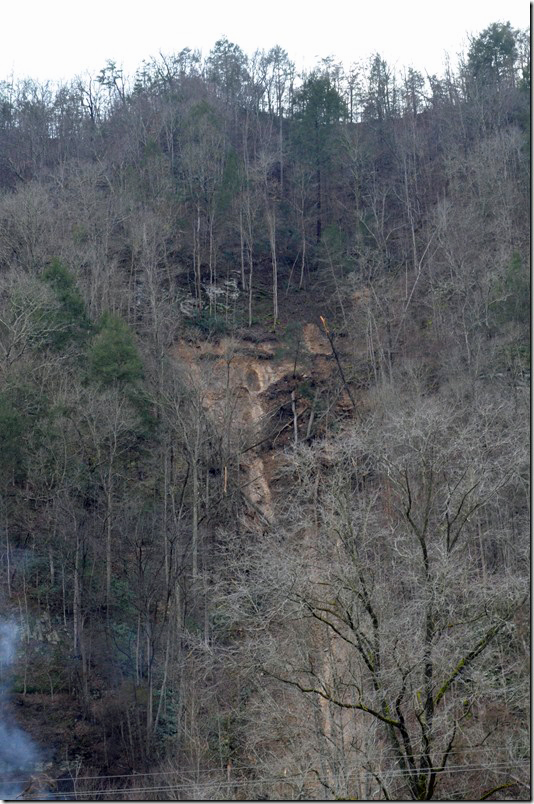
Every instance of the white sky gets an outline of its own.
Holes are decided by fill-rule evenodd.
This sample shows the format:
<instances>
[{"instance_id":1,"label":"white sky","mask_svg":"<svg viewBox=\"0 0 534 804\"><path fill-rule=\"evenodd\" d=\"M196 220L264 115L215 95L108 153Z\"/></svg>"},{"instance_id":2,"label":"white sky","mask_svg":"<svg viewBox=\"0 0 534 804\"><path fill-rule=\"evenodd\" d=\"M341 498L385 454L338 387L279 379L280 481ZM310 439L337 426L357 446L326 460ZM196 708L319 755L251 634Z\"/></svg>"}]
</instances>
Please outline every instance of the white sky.
<instances>
[{"instance_id":1,"label":"white sky","mask_svg":"<svg viewBox=\"0 0 534 804\"><path fill-rule=\"evenodd\" d=\"M424 72L441 74L446 52L454 63L456 55L467 47L467 34L477 34L492 22L511 22L512 27L526 29L530 24L530 3L526 0L445 0L430 2L422 0L265 0L261 3L249 0L90 0L84 4L71 0L2 0L1 16L3 33L0 48L0 79L32 77L40 81L66 79L89 72L95 76L110 58L131 75L143 60L162 52L167 54L180 51L183 47L200 48L205 57L218 38L225 35L249 55L257 48L267 49L277 44L285 48L298 69L313 67L317 59L331 55L346 66L377 52L397 69L412 66Z\"/></svg>"}]
</instances>

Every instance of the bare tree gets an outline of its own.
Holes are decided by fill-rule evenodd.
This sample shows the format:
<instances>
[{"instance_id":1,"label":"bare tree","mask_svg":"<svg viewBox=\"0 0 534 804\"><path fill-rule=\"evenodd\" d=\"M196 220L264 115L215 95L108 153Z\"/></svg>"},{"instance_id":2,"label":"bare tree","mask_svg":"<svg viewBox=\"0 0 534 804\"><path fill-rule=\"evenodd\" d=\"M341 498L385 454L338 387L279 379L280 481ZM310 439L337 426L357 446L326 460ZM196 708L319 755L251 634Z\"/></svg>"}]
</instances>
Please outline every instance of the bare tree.
<instances>
[{"instance_id":1,"label":"bare tree","mask_svg":"<svg viewBox=\"0 0 534 804\"><path fill-rule=\"evenodd\" d=\"M444 795L484 795L492 786L526 773L520 750L511 758L488 725L492 708L503 702L508 711L525 704L525 675L520 681L514 669L524 650L516 634L524 619L527 588L524 540L514 544L508 522L497 513L508 504L526 527L526 456L504 405L486 400L471 411L450 409L446 400L407 399L401 409L384 398L384 411L364 428L357 428L314 449L298 449L292 479L305 496L291 499L284 518L295 526L274 542L267 562L264 551L252 583L266 595L265 610L250 587L234 594L237 608L246 601L249 619L259 615L259 635L270 621L280 638L258 644L264 673L351 716L349 730L357 748L345 762L368 770L385 797L406 796L420 801ZM377 725L376 738L370 746L363 737L368 721ZM520 722L510 721L510 740L522 741ZM504 661L503 674L495 675L495 665ZM484 776L471 774L479 767Z\"/></svg>"}]
</instances>

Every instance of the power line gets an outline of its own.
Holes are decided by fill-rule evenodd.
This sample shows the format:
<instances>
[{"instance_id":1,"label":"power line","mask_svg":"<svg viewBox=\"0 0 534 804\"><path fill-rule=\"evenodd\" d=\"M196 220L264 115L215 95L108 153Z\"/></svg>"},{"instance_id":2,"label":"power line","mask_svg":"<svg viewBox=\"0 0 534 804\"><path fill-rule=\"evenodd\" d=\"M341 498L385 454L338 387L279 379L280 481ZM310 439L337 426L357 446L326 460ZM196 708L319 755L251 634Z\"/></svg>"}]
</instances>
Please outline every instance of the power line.
<instances>
[{"instance_id":1,"label":"power line","mask_svg":"<svg viewBox=\"0 0 534 804\"><path fill-rule=\"evenodd\" d=\"M246 781L238 780L231 782L210 782L198 783L192 782L187 784L175 785L163 785L155 787L143 787L133 788L129 787L119 788L104 788L100 790L86 790L72 791L72 794L78 796L101 795L111 792L129 794L143 792L155 792L174 791L179 792L193 788L206 788L210 787L227 788L242 788L259 786L267 784L288 782L306 776L305 772L298 774L294 774L257 780ZM467 770L479 770L486 769L476 766L466 766L465 768L449 772L455 774L463 772ZM68 792L64 793L58 792L57 795L69 796ZM398 775L406 776L405 772L400 771ZM516 765L512 765L507 767L517 767Z\"/></svg>"},{"instance_id":2,"label":"power line","mask_svg":"<svg viewBox=\"0 0 534 804\"><path fill-rule=\"evenodd\" d=\"M143 778L157 776L169 776L187 773L184 769L148 772L133 772L126 774L83 776L65 776L56 778L55 782L73 782L95 780L136 778ZM495 749L491 747L472 747L449 752L449 757L475 753L479 755L485 753L495 754ZM231 772L246 771L256 771L261 770L261 765L241 765L231 766ZM226 772L226 768L213 768L197 772L202 775L206 775ZM489 768L504 764L508 766L530 762L526 759L518 759L517 763L491 763L482 767ZM399 755L390 751L380 753L380 759L397 759ZM361 764L348 764L343 763L342 768L346 770L360 770L364 768ZM3 784L26 784L27 776L25 779L4 781ZM461 768L472 767L467 765L447 765L443 772L447 773L450 768ZM381 771L385 773L396 772L394 768L392 771ZM408 773L400 769L399 773ZM308 771L300 771L301 774Z\"/></svg>"},{"instance_id":3,"label":"power line","mask_svg":"<svg viewBox=\"0 0 534 804\"><path fill-rule=\"evenodd\" d=\"M143 793L168 792L181 793L186 790L212 787L221 789L246 788L261 786L269 784L290 783L295 780L300 778L302 781L304 774L281 777L268 778L263 780L244 782L239 781L227 783L223 782L217 783L191 783L186 786L166 785L168 786L131 788L127 787L123 788L105 788L101 790L88 790L73 791L70 793L55 793L59 798L63 797L76 797L102 795L106 795L111 793L129 795L133 793ZM517 781L516 784L523 784Z\"/></svg>"},{"instance_id":4,"label":"power line","mask_svg":"<svg viewBox=\"0 0 534 804\"><path fill-rule=\"evenodd\" d=\"M299 773L253 780L217 781L197 782L193 781L184 783L160 785L156 787L129 787L117 788L111 787L94 790L67 791L63 793L58 790L57 795L66 797L70 795L78 796L101 795L112 792L122 793L180 791L198 787L205 788L215 786L221 788L235 788L255 786L272 783L285 782L304 777L311 771L303 771ZM470 771L495 769L500 770L511 768L530 767L530 762L525 760L515 763L501 763L451 766L441 771L435 769L436 773L445 775L463 773ZM383 771L385 776L408 776L408 772L400 769L394 769L390 771ZM360 766L352 766L352 770L367 770Z\"/></svg>"}]
</instances>

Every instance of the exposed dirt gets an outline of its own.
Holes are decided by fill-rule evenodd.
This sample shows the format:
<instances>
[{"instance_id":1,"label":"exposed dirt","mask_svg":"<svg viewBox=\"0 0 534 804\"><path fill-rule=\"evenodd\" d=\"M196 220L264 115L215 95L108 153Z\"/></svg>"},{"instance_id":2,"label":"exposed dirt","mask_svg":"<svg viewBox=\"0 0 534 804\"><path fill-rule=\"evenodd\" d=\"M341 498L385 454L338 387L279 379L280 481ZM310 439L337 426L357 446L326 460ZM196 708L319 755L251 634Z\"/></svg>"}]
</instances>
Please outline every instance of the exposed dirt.
<instances>
[{"instance_id":1,"label":"exposed dirt","mask_svg":"<svg viewBox=\"0 0 534 804\"><path fill-rule=\"evenodd\" d=\"M280 326L277 334L256 328L239 331L235 337L222 337L217 341L182 339L173 346L171 354L191 377L191 385L199 392L201 405L219 432L231 432L234 443L239 443L244 451L239 460L239 486L248 505L244 526L260 530L273 519L273 480L284 448L310 435L318 418L317 401L321 395L329 395L332 415L350 416L353 412L353 404L339 377L339 373L329 340L318 324L308 320L289 326Z\"/></svg>"},{"instance_id":2,"label":"exposed dirt","mask_svg":"<svg viewBox=\"0 0 534 804\"><path fill-rule=\"evenodd\" d=\"M250 343L223 337L220 341L195 343L180 341L173 347L172 355L184 364L196 388L201 390L201 401L205 411L211 418L215 425L220 427L228 416L228 409L232 410L232 427L248 428L252 443L261 440L263 425L276 407L268 392L293 374L294 361L287 358L274 360L276 341L257 343L251 348ZM265 469L266 456L259 446L247 452L240 462L241 477L240 485L245 497L259 513L258 525L263 526L261 514L266 521L271 521L273 516L271 493ZM275 397L283 393L280 389Z\"/></svg>"},{"instance_id":3,"label":"exposed dirt","mask_svg":"<svg viewBox=\"0 0 534 804\"><path fill-rule=\"evenodd\" d=\"M332 350L330 344L326 336L315 323L308 323L304 325L303 330L304 342L307 349L311 354L318 355L332 355Z\"/></svg>"}]
</instances>

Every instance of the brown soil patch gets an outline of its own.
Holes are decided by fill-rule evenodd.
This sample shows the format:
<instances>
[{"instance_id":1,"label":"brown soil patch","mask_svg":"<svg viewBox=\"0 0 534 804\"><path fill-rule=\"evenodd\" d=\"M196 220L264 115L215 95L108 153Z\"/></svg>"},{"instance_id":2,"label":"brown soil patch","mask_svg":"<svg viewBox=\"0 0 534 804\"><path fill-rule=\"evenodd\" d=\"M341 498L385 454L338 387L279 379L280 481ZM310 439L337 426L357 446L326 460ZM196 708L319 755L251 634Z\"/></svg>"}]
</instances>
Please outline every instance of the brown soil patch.
<instances>
[{"instance_id":1,"label":"brown soil patch","mask_svg":"<svg viewBox=\"0 0 534 804\"><path fill-rule=\"evenodd\" d=\"M307 349L311 354L318 355L330 355L332 351L330 344L326 336L315 323L306 323L303 329L304 342Z\"/></svg>"}]
</instances>

